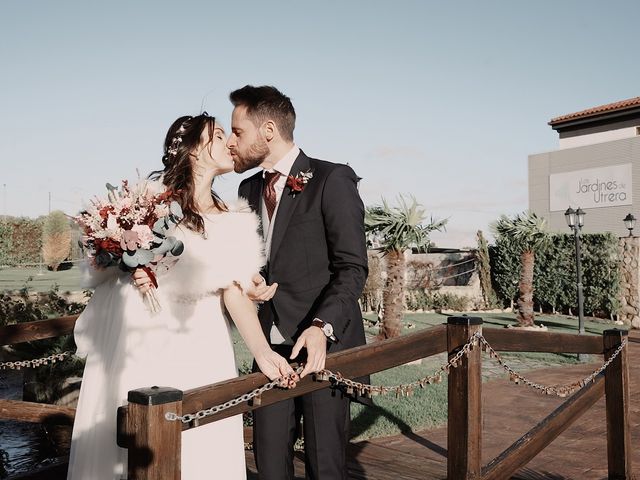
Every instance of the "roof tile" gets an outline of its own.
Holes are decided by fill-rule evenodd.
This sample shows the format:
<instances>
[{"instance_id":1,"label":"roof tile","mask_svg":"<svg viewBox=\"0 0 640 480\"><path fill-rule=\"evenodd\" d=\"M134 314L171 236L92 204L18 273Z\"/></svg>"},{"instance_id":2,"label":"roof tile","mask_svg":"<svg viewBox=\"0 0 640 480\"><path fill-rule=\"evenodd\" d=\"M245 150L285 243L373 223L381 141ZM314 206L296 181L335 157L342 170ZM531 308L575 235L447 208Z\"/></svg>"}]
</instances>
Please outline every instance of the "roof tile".
<instances>
[{"instance_id":1,"label":"roof tile","mask_svg":"<svg viewBox=\"0 0 640 480\"><path fill-rule=\"evenodd\" d=\"M549 125L552 125L563 122L596 115L607 112L611 112L619 110L623 110L631 107L640 106L640 97L635 97L633 98L612 103L591 108L577 112L568 114L553 118L549 121Z\"/></svg>"}]
</instances>

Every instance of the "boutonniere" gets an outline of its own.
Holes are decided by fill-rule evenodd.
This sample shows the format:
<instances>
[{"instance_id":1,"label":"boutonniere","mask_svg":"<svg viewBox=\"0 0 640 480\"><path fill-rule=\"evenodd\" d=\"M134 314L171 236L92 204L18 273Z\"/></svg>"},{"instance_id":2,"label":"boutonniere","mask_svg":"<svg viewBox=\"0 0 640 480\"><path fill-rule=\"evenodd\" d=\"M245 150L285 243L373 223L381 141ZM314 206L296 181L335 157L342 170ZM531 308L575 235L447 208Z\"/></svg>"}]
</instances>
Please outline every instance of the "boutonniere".
<instances>
[{"instance_id":1,"label":"boutonniere","mask_svg":"<svg viewBox=\"0 0 640 480\"><path fill-rule=\"evenodd\" d=\"M290 175L287 177L286 186L290 188L290 193L295 197L296 193L301 193L304 189L306 185L313 176L313 172L310 170L299 172L296 176Z\"/></svg>"}]
</instances>

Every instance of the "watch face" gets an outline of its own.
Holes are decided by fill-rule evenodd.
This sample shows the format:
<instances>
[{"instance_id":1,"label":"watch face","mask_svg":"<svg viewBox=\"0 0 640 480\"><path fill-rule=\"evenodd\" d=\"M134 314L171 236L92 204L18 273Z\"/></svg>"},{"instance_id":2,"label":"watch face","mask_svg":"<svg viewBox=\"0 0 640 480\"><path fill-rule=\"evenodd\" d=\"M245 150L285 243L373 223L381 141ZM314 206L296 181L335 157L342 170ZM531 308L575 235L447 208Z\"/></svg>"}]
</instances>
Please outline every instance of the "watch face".
<instances>
[{"instance_id":1,"label":"watch face","mask_svg":"<svg viewBox=\"0 0 640 480\"><path fill-rule=\"evenodd\" d=\"M325 323L323 330L326 336L330 336L333 335L333 328L331 324Z\"/></svg>"}]
</instances>

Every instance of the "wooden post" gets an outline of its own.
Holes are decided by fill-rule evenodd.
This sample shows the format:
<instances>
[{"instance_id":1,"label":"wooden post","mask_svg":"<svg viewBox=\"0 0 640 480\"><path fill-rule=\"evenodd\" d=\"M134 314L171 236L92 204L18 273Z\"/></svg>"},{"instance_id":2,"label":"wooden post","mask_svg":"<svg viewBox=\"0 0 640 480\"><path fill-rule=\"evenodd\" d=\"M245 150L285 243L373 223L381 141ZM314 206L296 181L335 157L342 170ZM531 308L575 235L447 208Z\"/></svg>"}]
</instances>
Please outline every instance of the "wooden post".
<instances>
[{"instance_id":1,"label":"wooden post","mask_svg":"<svg viewBox=\"0 0 640 480\"><path fill-rule=\"evenodd\" d=\"M627 349L625 347L605 370L605 384L606 406L608 469L608 479L624 480L632 478L631 449L631 444L629 418L629 378ZM606 361L613 355L624 339L628 335L626 331L614 329L603 331L604 357Z\"/></svg>"},{"instance_id":2,"label":"wooden post","mask_svg":"<svg viewBox=\"0 0 640 480\"><path fill-rule=\"evenodd\" d=\"M172 388L154 386L154 387L128 391L128 405L126 410L125 433L118 432L119 444L126 446L128 450L128 479L133 480L181 480L181 443L182 421L168 421L165 417L165 413L172 412L182 416L182 404L183 392Z\"/></svg>"},{"instance_id":3,"label":"wooden post","mask_svg":"<svg viewBox=\"0 0 640 480\"><path fill-rule=\"evenodd\" d=\"M452 480L463 480L477 479L481 477L482 424L481 377L481 350L479 346L469 352L468 356L463 356L458 368L451 368L448 379L448 432L447 479ZM447 325L448 358L451 359L476 331L481 331L483 322L480 317L449 317Z\"/></svg>"}]
</instances>

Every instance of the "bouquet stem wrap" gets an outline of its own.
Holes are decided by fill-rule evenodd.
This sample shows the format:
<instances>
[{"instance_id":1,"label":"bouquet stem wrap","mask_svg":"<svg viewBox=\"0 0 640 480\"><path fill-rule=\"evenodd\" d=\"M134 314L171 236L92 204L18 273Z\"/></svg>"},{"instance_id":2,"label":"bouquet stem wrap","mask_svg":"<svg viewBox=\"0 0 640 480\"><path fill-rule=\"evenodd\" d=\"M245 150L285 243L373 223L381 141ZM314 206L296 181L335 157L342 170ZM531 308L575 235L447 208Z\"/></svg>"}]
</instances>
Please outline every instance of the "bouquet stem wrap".
<instances>
[{"instance_id":1,"label":"bouquet stem wrap","mask_svg":"<svg viewBox=\"0 0 640 480\"><path fill-rule=\"evenodd\" d=\"M158 313L163 310L158 300L155 292L156 292L155 288L151 288L144 293L144 299L150 312L154 314Z\"/></svg>"},{"instance_id":2,"label":"bouquet stem wrap","mask_svg":"<svg viewBox=\"0 0 640 480\"><path fill-rule=\"evenodd\" d=\"M156 313L161 312L162 308L160 304L156 295L156 289L158 288L158 284L156 276L154 272L147 266L145 265L140 267L148 276L154 287L149 288L144 294L144 298L147 305L151 313Z\"/></svg>"}]
</instances>

